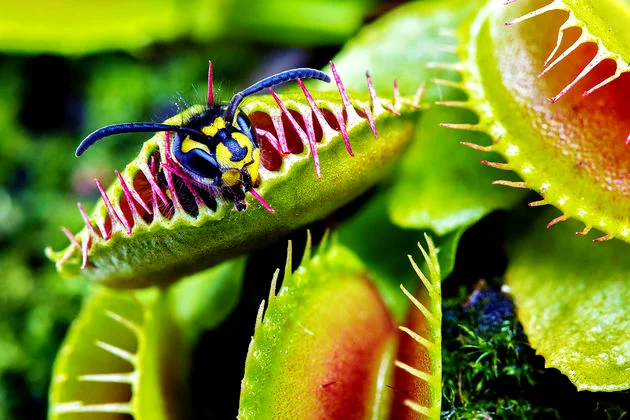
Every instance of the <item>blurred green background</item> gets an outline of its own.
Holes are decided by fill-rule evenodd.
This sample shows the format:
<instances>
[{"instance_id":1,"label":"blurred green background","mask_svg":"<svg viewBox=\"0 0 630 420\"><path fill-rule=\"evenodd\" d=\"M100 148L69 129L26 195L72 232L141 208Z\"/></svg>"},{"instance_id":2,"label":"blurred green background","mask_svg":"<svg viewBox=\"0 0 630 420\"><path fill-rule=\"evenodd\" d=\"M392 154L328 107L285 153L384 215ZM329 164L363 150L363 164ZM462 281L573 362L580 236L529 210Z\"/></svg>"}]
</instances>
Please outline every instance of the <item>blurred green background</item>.
<instances>
[{"instance_id":1,"label":"blurred green background","mask_svg":"<svg viewBox=\"0 0 630 420\"><path fill-rule=\"evenodd\" d=\"M219 101L228 101L232 94L262 77L291 67L323 67L362 26L405 2L392 0L226 0L177 2L173 0L140 1L0 0L0 420L45 418L52 365L59 347L90 286L85 279L61 279L43 253L46 246L59 250L69 244L60 227L76 232L83 226L76 204L79 200L89 210L99 197L93 178L99 177L106 186L139 150L145 135L121 135L103 142L77 160L74 156L75 147L89 132L109 124L138 121L162 121L189 105L206 102L207 60L213 61L215 94ZM507 224L525 230L525 206L510 217L498 211L486 217L460 237L461 231L450 237L457 248L457 266L444 286L445 352L443 418L479 418L479 413L498 407L527 419L534 410L551 418L584 416L587 407L601 418L618 419L627 415L627 394L607 395L581 392L580 396L569 380L554 369L544 369L544 360L525 346L525 339L515 323L508 325L509 341L500 335L480 345L475 335L461 337L457 324L482 325L484 317L461 310L480 277L499 285L508 260L502 247ZM286 242L285 238L248 257L243 284L232 285L239 292L237 308L210 333L202 335L193 351L191 379L192 418L233 418L237 410L245 357L260 302L268 296L272 272L285 264ZM331 225L353 215L355 225L377 225L385 216L384 196L367 194L331 216ZM493 370L505 369L491 381L487 365L472 363L485 353L497 355ZM294 232L294 267L298 266L306 231ZM464 390L470 385L471 404L458 412L463 377ZM415 241L416 232L389 228L389 234ZM348 240L356 252L369 255L368 243ZM523 375L527 383L506 387L506 377ZM435 165L417 165L425 173L436 166L434 150L424 158ZM322 223L310 226L316 242L326 228ZM525 349L505 357L506 350L514 350L513 335ZM378 273L378 263L390 257L381 252L371 269ZM220 365L233 367L234 375L222 376ZM453 189L445 189L443 198L433 201L441 206ZM406 264L392 268L409 274ZM407 71L416 80L417 69ZM515 399L500 399L511 392Z\"/></svg>"},{"instance_id":2,"label":"blurred green background","mask_svg":"<svg viewBox=\"0 0 630 420\"><path fill-rule=\"evenodd\" d=\"M43 251L47 245L59 250L68 244L60 228L78 231L82 223L75 204L80 201L89 209L99 196L92 179L99 177L106 184L113 179L114 169L123 167L139 149L143 136L125 135L103 144L80 159L74 157L74 148L86 134L107 124L136 121L161 121L187 105L205 102L207 62L212 59L218 99L228 100L234 91L263 76L294 66L322 67L360 27L400 3L395 1L357 0L310 0L249 2L242 0L190 1L185 4L169 0L89 2L81 1L35 1L13 2L1 0L0 9L0 135L0 418L45 418L51 366L65 332L80 308L81 298L90 286L82 279L63 280L55 272L54 265L45 259ZM239 395L234 391L233 406L226 403L225 414L234 414ZM221 414L221 408L202 408L198 415ZM260 298L255 294L245 302L257 301L250 306L255 312ZM234 356L244 360L248 336L244 335L243 355ZM253 323L254 315L247 314L245 326ZM283 261L271 260L267 264L281 266Z\"/></svg>"}]
</instances>

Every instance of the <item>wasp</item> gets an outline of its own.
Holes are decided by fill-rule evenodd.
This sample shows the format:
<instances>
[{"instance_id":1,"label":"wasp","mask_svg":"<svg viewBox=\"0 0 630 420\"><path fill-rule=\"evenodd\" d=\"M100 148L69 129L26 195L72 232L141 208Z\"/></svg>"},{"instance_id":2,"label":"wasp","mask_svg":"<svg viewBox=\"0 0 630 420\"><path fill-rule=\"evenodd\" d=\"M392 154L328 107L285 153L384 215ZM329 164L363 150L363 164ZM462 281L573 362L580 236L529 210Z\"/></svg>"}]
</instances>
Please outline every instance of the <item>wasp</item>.
<instances>
[{"instance_id":1,"label":"wasp","mask_svg":"<svg viewBox=\"0 0 630 420\"><path fill-rule=\"evenodd\" d=\"M208 78L208 99L206 108L180 125L145 122L125 123L106 126L91 133L79 144L75 154L78 157L99 140L117 134L143 132L166 132L166 168L177 175L189 180L198 187L208 191L215 196L220 194L233 197L236 210L241 211L246 210L245 193L249 192L257 198L269 211L274 212L252 187L259 182L260 146L256 132L249 118L239 107L243 99L259 91L296 79L317 79L328 83L331 79L324 72L309 68L297 68L278 73L261 80L234 95L228 104L215 104L212 89L212 66L210 62Z\"/></svg>"}]
</instances>

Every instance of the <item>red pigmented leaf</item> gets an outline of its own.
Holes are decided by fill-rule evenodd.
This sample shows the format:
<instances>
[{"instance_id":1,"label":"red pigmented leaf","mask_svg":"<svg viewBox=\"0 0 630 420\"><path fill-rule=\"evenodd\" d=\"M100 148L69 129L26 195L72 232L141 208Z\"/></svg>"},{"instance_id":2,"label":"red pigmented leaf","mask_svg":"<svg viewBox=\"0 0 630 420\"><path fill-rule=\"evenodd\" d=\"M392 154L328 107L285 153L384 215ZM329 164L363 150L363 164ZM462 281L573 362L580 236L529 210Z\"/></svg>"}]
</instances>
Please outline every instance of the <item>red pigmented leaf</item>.
<instances>
[{"instance_id":1,"label":"red pigmented leaf","mask_svg":"<svg viewBox=\"0 0 630 420\"><path fill-rule=\"evenodd\" d=\"M283 284L278 294L274 295L276 272L268 307L263 320L262 305L248 354L241 395L239 419L259 418L263 419L280 418L339 419L381 417L388 413L391 392L382 385L390 382L397 338L395 325L378 294L371 284L365 268L351 252L340 245L334 243L329 247L324 246L311 260L308 246L304 261L292 275L290 265L286 270ZM292 258L290 246L288 261Z\"/></svg>"}]
</instances>

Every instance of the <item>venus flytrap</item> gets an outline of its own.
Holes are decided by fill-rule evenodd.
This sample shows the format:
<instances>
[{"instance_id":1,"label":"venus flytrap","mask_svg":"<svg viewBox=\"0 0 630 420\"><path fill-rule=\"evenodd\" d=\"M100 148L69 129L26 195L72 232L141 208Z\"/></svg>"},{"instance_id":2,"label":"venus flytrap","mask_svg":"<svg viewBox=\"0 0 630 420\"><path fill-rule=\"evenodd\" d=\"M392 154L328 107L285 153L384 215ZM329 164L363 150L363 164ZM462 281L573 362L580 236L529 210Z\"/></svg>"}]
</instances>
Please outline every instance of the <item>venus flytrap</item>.
<instances>
[{"instance_id":1,"label":"venus flytrap","mask_svg":"<svg viewBox=\"0 0 630 420\"><path fill-rule=\"evenodd\" d=\"M496 180L495 184L536 190L544 199L532 202L529 206L552 205L562 211L561 215L552 219L548 226L573 218L580 220L586 225L577 233L585 236L593 228L604 232L593 240L598 242L615 238L628 240L630 233L627 194L627 149L625 141L630 131L627 108L627 80L619 76L627 70L627 47L623 40L627 35L627 25L622 23L630 17L627 7L614 0L603 2L564 2L559 0L546 5L530 1L516 1L506 6L500 1L489 1L479 13L458 29L457 38L461 41L457 50L460 60L456 68L462 74L462 81L454 84L469 96L466 102L441 104L447 106L463 107L475 111L479 118L476 124L459 124L455 121L449 121L448 127L485 132L494 140L489 144L465 144L480 150L500 153L507 162L481 161L492 167L517 172L524 181Z\"/></svg>"},{"instance_id":2,"label":"venus flytrap","mask_svg":"<svg viewBox=\"0 0 630 420\"><path fill-rule=\"evenodd\" d=\"M185 400L181 399L185 392L186 359L182 354L183 345L180 333L172 320L164 292L155 289L137 292L115 291L99 287L85 303L81 313L72 326L55 362L49 400L49 419L78 419L104 415L123 418L144 419L178 419L185 411ZM180 390L174 393L172 389Z\"/></svg>"},{"instance_id":3,"label":"venus flytrap","mask_svg":"<svg viewBox=\"0 0 630 420\"><path fill-rule=\"evenodd\" d=\"M420 111L421 87L414 98L404 98L395 90L393 101L378 97L373 87L364 95L349 95L333 65L331 70L339 93L311 93L302 85L299 94L276 94L252 97L242 106L260 140L260 186L249 191L259 197L260 204L251 195L245 199L247 210L241 213L234 210L234 203L228 198L212 195L174 172L165 150L168 136L161 132L145 142L139 155L118 176L107 190L96 180L102 198L90 216L79 203L79 211L85 223L84 229L76 235L64 229L71 243L65 251L46 250L49 257L56 262L60 272L71 275L81 273L92 280L114 287L129 288L168 284L178 278L250 251L293 229L322 217L356 197L386 175L410 140ZM195 106L168 120L165 124L180 125L204 110L203 106ZM372 86L369 77L366 86Z\"/></svg>"}]
</instances>

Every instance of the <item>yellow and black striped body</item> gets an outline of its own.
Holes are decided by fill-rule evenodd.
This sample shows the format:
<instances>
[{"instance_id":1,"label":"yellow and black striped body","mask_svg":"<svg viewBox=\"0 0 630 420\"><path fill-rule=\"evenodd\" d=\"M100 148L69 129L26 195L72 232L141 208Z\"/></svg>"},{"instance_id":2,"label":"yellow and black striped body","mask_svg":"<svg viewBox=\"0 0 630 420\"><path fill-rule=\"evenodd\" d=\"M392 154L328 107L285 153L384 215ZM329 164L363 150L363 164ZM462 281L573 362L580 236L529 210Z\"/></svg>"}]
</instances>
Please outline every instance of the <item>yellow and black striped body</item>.
<instances>
[{"instance_id":1,"label":"yellow and black striped body","mask_svg":"<svg viewBox=\"0 0 630 420\"><path fill-rule=\"evenodd\" d=\"M226 123L224 118L225 106L212 106L191 118L184 125L205 134L202 136L197 136L186 133L175 132L170 151L172 157L193 181L196 185L214 192L221 190L229 191L238 200L244 198L244 193L250 190L257 180L260 162L260 151L256 136L250 121L244 113L239 110L231 123Z\"/></svg>"}]
</instances>

